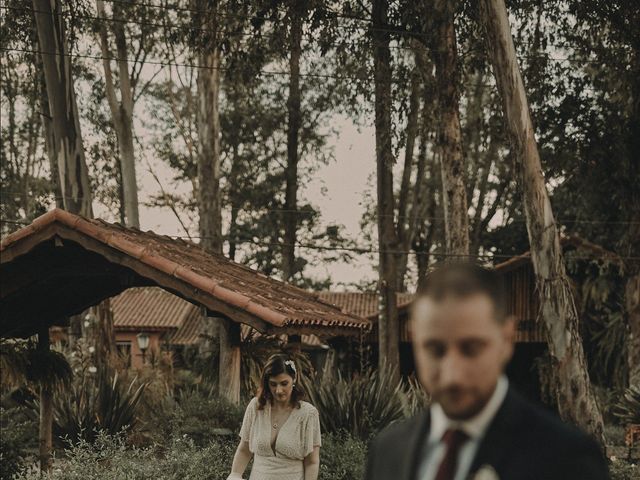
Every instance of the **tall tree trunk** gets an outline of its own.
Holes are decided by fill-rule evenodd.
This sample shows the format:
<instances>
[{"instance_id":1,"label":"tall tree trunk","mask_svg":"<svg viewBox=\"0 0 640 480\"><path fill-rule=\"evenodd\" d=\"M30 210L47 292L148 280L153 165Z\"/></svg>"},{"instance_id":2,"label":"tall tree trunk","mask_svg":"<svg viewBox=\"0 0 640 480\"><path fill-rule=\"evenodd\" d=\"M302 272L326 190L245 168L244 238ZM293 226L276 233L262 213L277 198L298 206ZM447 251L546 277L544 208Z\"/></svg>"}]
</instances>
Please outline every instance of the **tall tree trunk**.
<instances>
[{"instance_id":1,"label":"tall tree trunk","mask_svg":"<svg viewBox=\"0 0 640 480\"><path fill-rule=\"evenodd\" d=\"M60 187L64 208L70 212L90 217L92 213L90 184L84 152L71 68L71 63L67 48L64 21L60 0L33 0L38 38L42 61L47 93L53 128L53 144L60 181Z\"/></svg>"},{"instance_id":2,"label":"tall tree trunk","mask_svg":"<svg viewBox=\"0 0 640 480\"><path fill-rule=\"evenodd\" d=\"M632 105L631 116L628 129L628 153L627 160L628 164L629 194L629 226L624 243L624 256L637 258L640 254L640 190L637 183L640 179L640 163L638 159L640 152L640 50L636 49L632 67L635 73L632 88ZM628 362L629 372L629 385L640 389L640 262L631 260L627 264L627 280L625 292L627 320L629 327Z\"/></svg>"},{"instance_id":3,"label":"tall tree trunk","mask_svg":"<svg viewBox=\"0 0 640 480\"><path fill-rule=\"evenodd\" d=\"M106 15L103 0L97 0L96 4L99 18L104 20L99 21L99 30L100 44L103 60L103 67L105 75L105 90L118 142L120 161L121 180L125 218L127 226L139 228L139 217L138 192L136 176L133 125L134 93L129 68L127 42L124 29L124 20L122 12L122 6L116 2L113 6L113 20L111 24L115 39L117 59L120 96L119 102L116 95L116 89L111 68L111 50L108 39Z\"/></svg>"},{"instance_id":4,"label":"tall tree trunk","mask_svg":"<svg viewBox=\"0 0 640 480\"><path fill-rule=\"evenodd\" d=\"M199 229L201 245L206 251L222 255L223 240L222 235L222 227L220 177L221 173L220 158L220 119L219 115L220 69L221 54L218 35L219 26L217 13L218 1L198 0L196 10L212 12L206 19L194 18L197 25L208 33L204 44L199 47L199 64L205 67L198 70L197 87L197 121L199 145L198 150L198 191ZM227 318L220 317L218 330L220 346L219 359L219 386L221 394L231 402L238 403L240 398L240 360L239 325Z\"/></svg>"},{"instance_id":5,"label":"tall tree trunk","mask_svg":"<svg viewBox=\"0 0 640 480\"><path fill-rule=\"evenodd\" d=\"M50 472L52 461L52 432L53 410L53 390L51 385L44 381L40 386L40 403L39 442L39 462L41 472ZM38 343L37 347L40 352L44 354L49 353L50 345L49 331L48 327L43 327L38 334Z\"/></svg>"},{"instance_id":6,"label":"tall tree trunk","mask_svg":"<svg viewBox=\"0 0 640 480\"><path fill-rule=\"evenodd\" d=\"M92 217L91 191L87 166L85 158L71 68L71 60L68 54L64 20L60 0L33 0L39 48L41 52L42 68L46 90L46 96L51 119L50 127L45 127L45 144L50 156L55 158L59 181L60 195L62 204L67 211L87 217ZM40 428L40 464L43 471L49 470L52 441L52 393L49 387L42 386L41 393ZM49 348L48 330L40 332L41 348ZM77 329L80 321L77 315L70 319L70 326Z\"/></svg>"},{"instance_id":7,"label":"tall tree trunk","mask_svg":"<svg viewBox=\"0 0 640 480\"><path fill-rule=\"evenodd\" d=\"M413 213L417 211L416 201L419 197L416 193L423 184L424 171L418 165L413 191L411 185L411 179L414 163L414 153L416 138L418 136L421 118L420 113L420 103L422 86L419 72L413 71L411 82L409 104L409 111L407 121L404 163L398 200L398 217L396 226L399 246L396 256L397 274L397 291L404 292L406 288L405 281L410 249L416 229L416 220ZM419 156L418 163L423 159ZM411 196L412 191L415 195Z\"/></svg>"},{"instance_id":8,"label":"tall tree trunk","mask_svg":"<svg viewBox=\"0 0 640 480\"><path fill-rule=\"evenodd\" d=\"M60 179L55 151L55 137L53 127L53 120L50 112L46 86L43 68L41 60L37 60L37 67L39 82L41 117L42 128L44 139L44 147L49 163L51 174L52 189L55 196L55 204L57 208L64 208L62 193L60 186Z\"/></svg>"},{"instance_id":9,"label":"tall tree trunk","mask_svg":"<svg viewBox=\"0 0 640 480\"><path fill-rule=\"evenodd\" d=\"M295 261L295 244L297 237L298 214L297 209L299 145L299 132L301 123L300 63L304 6L304 0L290 0L290 15L291 27L289 39L290 44L289 73L289 94L287 103L288 115L286 180L284 223L284 242L282 259L283 281L289 281L296 272Z\"/></svg>"},{"instance_id":10,"label":"tall tree trunk","mask_svg":"<svg viewBox=\"0 0 640 480\"><path fill-rule=\"evenodd\" d=\"M459 113L459 94L458 89L459 75L457 65L457 52L453 5L449 0L436 0L435 5L437 20L437 31L433 49L434 61L436 68L436 85L438 101L438 112L440 116L440 126L438 143L441 150L442 189L445 218L445 233L447 254L468 255L469 251L467 200L465 181L465 165L462 147L462 137Z\"/></svg>"},{"instance_id":11,"label":"tall tree trunk","mask_svg":"<svg viewBox=\"0 0 640 480\"><path fill-rule=\"evenodd\" d=\"M198 188L199 230L202 247L207 251L221 253L223 247L221 224L220 159L220 121L219 116L220 52L217 46L211 45L200 56L200 64L208 67L199 69L197 82L198 100L197 120L199 141L198 162Z\"/></svg>"},{"instance_id":12,"label":"tall tree trunk","mask_svg":"<svg viewBox=\"0 0 640 480\"><path fill-rule=\"evenodd\" d=\"M396 296L397 275L395 251L398 245L394 219L393 164L391 129L391 64L389 44L390 36L387 27L388 5L387 0L374 0L372 8L372 32L374 60L375 106L375 127L377 174L377 202L379 262L378 270L379 278L379 317L378 321L379 361L380 368L387 364L399 371L399 332Z\"/></svg>"},{"instance_id":13,"label":"tall tree trunk","mask_svg":"<svg viewBox=\"0 0 640 480\"><path fill-rule=\"evenodd\" d=\"M540 297L542 319L547 333L549 351L554 363L554 391L561 416L579 426L596 438L604 449L603 420L591 387L578 326L578 317L569 281L566 274L557 230L546 186L536 142L527 99L517 60L504 0L481 0L481 20L486 30L487 46L498 88L502 98L504 114L517 161L520 167L526 220L537 287Z\"/></svg>"}]
</instances>

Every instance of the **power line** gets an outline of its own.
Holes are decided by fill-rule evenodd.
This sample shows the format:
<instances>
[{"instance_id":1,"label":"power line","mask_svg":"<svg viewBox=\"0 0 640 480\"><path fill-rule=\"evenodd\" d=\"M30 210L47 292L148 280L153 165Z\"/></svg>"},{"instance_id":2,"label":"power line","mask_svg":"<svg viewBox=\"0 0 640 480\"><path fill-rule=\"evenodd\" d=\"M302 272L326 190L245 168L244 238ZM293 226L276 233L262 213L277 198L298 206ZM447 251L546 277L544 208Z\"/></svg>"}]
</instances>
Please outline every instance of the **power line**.
<instances>
[{"instance_id":1,"label":"power line","mask_svg":"<svg viewBox=\"0 0 640 480\"><path fill-rule=\"evenodd\" d=\"M71 17L89 20L110 22L115 23L130 24L182 31L192 31L204 33L211 33L215 34L220 32L215 30L197 27L192 25L169 25L130 19L118 19L110 17L104 17L88 15L82 15L72 14ZM62 17L66 17L68 12L50 12L22 7L0 6L1 9L20 11L44 14L51 14ZM236 36L243 37L256 38L256 32L248 32L240 31L238 32L226 32L223 37L232 37ZM386 46L393 50L402 50L413 51L414 49L409 47L371 43L372 46ZM356 45L358 43L350 42L342 43L330 43L324 44L331 46ZM273 34L261 34L261 37L267 39L278 37ZM226 17L226 14L218 14L222 17ZM235 18L236 15L229 15ZM244 17L248 19L253 17Z\"/></svg>"},{"instance_id":2,"label":"power line","mask_svg":"<svg viewBox=\"0 0 640 480\"><path fill-rule=\"evenodd\" d=\"M39 50L1 47L0 50L9 54L14 53L23 53L70 57L91 59L95 60L124 61L131 63L154 65L166 67L177 67L214 70L225 72L232 72L233 68L219 67L189 63L180 63L133 59L74 53L46 52ZM357 76L307 73L299 73L299 77L344 80L372 80L369 78L362 78ZM257 73L267 76L287 76L291 75L289 71L265 70L258 70ZM465 83L464 86L471 87L476 87L497 88L496 84L486 83ZM402 82L392 80L392 84L399 84Z\"/></svg>"},{"instance_id":3,"label":"power line","mask_svg":"<svg viewBox=\"0 0 640 480\"><path fill-rule=\"evenodd\" d=\"M127 24L135 24L143 26L148 26L167 29L195 31L206 33L217 33L216 31L192 26L175 26L142 21L130 19L120 19L87 15L71 15L75 18L80 18L99 21L104 21ZM546 59L560 63L593 64L601 64L602 62L598 60L578 59L566 57L555 57L549 54L540 53L538 54L521 54L516 57L520 59ZM50 12L20 7L0 6L0 9L22 11L34 13L51 14L61 16L65 16L67 12ZM383 46L393 50L400 50L415 51L410 47L406 47L398 45L392 45L371 43L372 47ZM414 36L429 36L425 34L395 30L372 28L368 30L379 30ZM225 36L237 36L254 38L256 33L239 31L241 32L235 32L225 33ZM359 45L356 42L346 42L342 43L328 43L325 45L334 46ZM222 17L230 16L238 18L251 19L256 17L237 16L239 15L217 13L216 15ZM276 35L266 34L263 38L276 38ZM128 3L126 2L117 2L114 0L102 0L114 3ZM152 8L172 9L168 7L156 6ZM464 57L468 52L464 52L458 55ZM193 68L205 68L196 66ZM80 56L77 53L72 55ZM430 49L431 53L435 50Z\"/></svg>"},{"instance_id":4,"label":"power line","mask_svg":"<svg viewBox=\"0 0 640 480\"><path fill-rule=\"evenodd\" d=\"M414 255L427 255L435 257L450 258L493 259L502 259L506 260L519 257L522 255L496 254L457 254L441 252L423 252L412 250L383 250L367 247L329 246L303 243L299 242L290 243L282 242L270 242L240 237L226 239L227 241L238 244L251 244L264 247L284 247L291 246L304 249L323 251L332 251L349 252L362 255L367 254L376 254L385 253L397 255L401 254ZM198 236L162 235L152 231L152 233L173 239L188 240L198 239L202 240L210 237ZM597 255L584 255L578 256L572 255L572 258L588 260L611 257L604 253ZM633 261L640 261L640 257L630 256L616 256L616 258ZM0 223L20 224L29 225L29 223L6 220L0 220Z\"/></svg>"},{"instance_id":5,"label":"power line","mask_svg":"<svg viewBox=\"0 0 640 480\"><path fill-rule=\"evenodd\" d=\"M279 214L287 213L288 214L294 214L302 216L308 215L309 216L321 214L321 212L314 210L275 208L262 208L255 210L250 210L240 207L234 207L230 206L223 209L227 211L244 212L249 214L256 213L267 212ZM583 220L555 219L556 223L565 225L572 224L591 224L614 225L640 225L640 221L622 221L600 220ZM83 197L62 196L54 195L43 191L41 195L51 199L61 200L83 198ZM33 196L26 192L10 191L3 190L0 194L0 196L10 197L16 195L21 195L27 197ZM376 213L372 214L377 218L382 218L391 217L400 219L410 217L410 215L384 214ZM444 221L446 217L436 216L422 216L420 220L427 220ZM510 219L514 223L526 223L526 219ZM160 207L150 207L153 208L162 208Z\"/></svg>"}]
</instances>

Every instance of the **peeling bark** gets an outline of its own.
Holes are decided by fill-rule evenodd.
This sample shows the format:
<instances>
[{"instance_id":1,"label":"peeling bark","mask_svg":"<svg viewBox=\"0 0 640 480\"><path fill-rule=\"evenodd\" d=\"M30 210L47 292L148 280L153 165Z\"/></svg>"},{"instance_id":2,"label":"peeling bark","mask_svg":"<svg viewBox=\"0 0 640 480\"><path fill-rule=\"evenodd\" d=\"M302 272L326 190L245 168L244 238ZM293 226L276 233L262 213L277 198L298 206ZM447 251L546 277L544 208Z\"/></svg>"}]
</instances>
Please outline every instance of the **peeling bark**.
<instances>
[{"instance_id":1,"label":"peeling bark","mask_svg":"<svg viewBox=\"0 0 640 480\"><path fill-rule=\"evenodd\" d=\"M462 146L462 137L459 110L459 93L458 89L459 75L457 64L457 50L453 7L450 2L439 0L434 3L438 20L433 52L434 61L436 68L436 85L438 101L438 111L441 123L438 137L438 144L441 151L442 191L445 216L445 226L446 250L448 254L467 256L469 251L467 200L465 182L465 164Z\"/></svg>"},{"instance_id":2,"label":"peeling bark","mask_svg":"<svg viewBox=\"0 0 640 480\"><path fill-rule=\"evenodd\" d=\"M47 93L47 98L52 119L53 138L49 139L51 148L55 156L60 182L60 189L64 207L67 211L88 217L92 217L91 192L87 166L84 152L70 61L66 41L64 18L60 0L33 0L38 38Z\"/></svg>"},{"instance_id":3,"label":"peeling bark","mask_svg":"<svg viewBox=\"0 0 640 480\"><path fill-rule=\"evenodd\" d=\"M527 99L517 59L504 0L481 0L481 20L486 30L487 46L498 88L502 98L503 110L516 159L521 168L521 181L524 197L526 220L537 287L540 296L541 316L547 335L549 351L553 364L553 388L559 412L563 419L571 421L592 435L604 449L603 420L591 387L578 326L578 315L569 281L566 274L557 230L546 187Z\"/></svg>"},{"instance_id":4,"label":"peeling bark","mask_svg":"<svg viewBox=\"0 0 640 480\"><path fill-rule=\"evenodd\" d=\"M136 176L133 125L134 93L129 69L127 41L125 35L121 6L117 3L113 4L113 21L108 23L112 26L115 39L119 86L120 100L117 99L116 90L111 67L112 50L109 46L105 8L103 0L97 0L96 4L99 18L106 21L99 21L99 33L103 67L105 75L105 90L118 143L120 158L121 183L126 225L139 228L139 211L138 192Z\"/></svg>"}]
</instances>

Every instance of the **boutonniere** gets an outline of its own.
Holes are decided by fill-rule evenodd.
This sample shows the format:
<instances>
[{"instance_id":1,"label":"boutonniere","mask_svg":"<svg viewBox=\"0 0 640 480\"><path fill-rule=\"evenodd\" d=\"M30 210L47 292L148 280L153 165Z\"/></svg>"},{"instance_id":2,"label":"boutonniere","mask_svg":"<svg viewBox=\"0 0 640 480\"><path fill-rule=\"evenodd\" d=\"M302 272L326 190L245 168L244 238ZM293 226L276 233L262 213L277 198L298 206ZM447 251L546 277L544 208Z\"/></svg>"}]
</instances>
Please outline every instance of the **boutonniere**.
<instances>
[{"instance_id":1,"label":"boutonniere","mask_svg":"<svg viewBox=\"0 0 640 480\"><path fill-rule=\"evenodd\" d=\"M495 469L490 465L483 465L475 474L472 478L472 480L499 480L499 477Z\"/></svg>"}]
</instances>

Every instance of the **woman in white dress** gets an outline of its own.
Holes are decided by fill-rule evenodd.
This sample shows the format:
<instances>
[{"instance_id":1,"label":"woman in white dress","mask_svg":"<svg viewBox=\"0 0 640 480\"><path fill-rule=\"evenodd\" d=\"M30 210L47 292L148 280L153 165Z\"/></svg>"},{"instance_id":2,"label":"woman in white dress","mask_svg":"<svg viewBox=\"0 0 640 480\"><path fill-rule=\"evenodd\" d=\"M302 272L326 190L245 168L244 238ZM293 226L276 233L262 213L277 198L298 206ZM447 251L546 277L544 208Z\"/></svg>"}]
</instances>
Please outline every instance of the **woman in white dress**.
<instances>
[{"instance_id":1,"label":"woman in white dress","mask_svg":"<svg viewBox=\"0 0 640 480\"><path fill-rule=\"evenodd\" d=\"M240 441L234 456L232 468L227 480L240 480L252 456L254 460L249 480L317 480L319 468L319 451L321 444L320 423L317 409L309 403L302 400L305 394L298 380L297 370L293 361L282 355L271 356L263 370L257 396L250 401L245 413L240 433Z\"/></svg>"}]
</instances>

